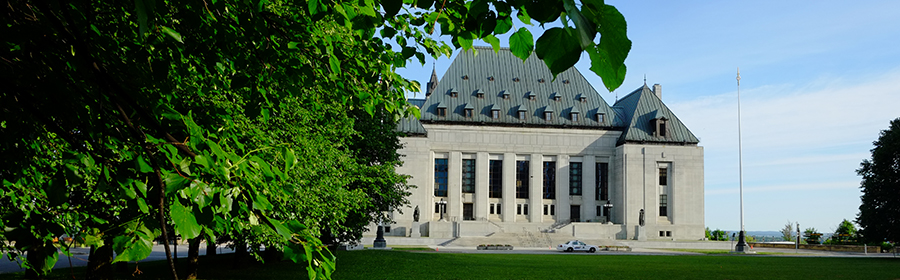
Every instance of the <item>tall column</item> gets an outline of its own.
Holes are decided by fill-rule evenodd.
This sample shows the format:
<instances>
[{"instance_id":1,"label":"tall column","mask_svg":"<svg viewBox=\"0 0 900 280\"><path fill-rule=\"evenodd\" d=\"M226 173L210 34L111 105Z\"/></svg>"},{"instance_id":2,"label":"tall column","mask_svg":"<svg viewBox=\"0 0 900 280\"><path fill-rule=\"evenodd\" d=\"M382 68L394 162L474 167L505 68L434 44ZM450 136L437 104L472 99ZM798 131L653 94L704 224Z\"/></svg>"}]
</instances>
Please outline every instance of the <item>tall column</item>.
<instances>
[{"instance_id":1,"label":"tall column","mask_svg":"<svg viewBox=\"0 0 900 280\"><path fill-rule=\"evenodd\" d=\"M596 210L597 185L596 176L597 176L596 169L596 156L584 156L584 160L583 164L584 168L584 172L583 201L581 208L581 220L596 219Z\"/></svg>"},{"instance_id":2,"label":"tall column","mask_svg":"<svg viewBox=\"0 0 900 280\"><path fill-rule=\"evenodd\" d=\"M571 167L569 163L569 155L559 155L557 158L557 162L556 203L555 208L556 212L555 218L557 222L566 220L570 218L569 213L570 209L569 184L569 172Z\"/></svg>"},{"instance_id":3,"label":"tall column","mask_svg":"<svg viewBox=\"0 0 900 280\"><path fill-rule=\"evenodd\" d=\"M462 176L461 163L462 157L461 152L450 152L448 163L448 194L447 214L449 220L462 220L461 186L461 180Z\"/></svg>"},{"instance_id":4,"label":"tall column","mask_svg":"<svg viewBox=\"0 0 900 280\"><path fill-rule=\"evenodd\" d=\"M529 169L530 173L529 184L529 200L528 198L529 210L528 221L532 223L538 223L542 222L543 212L542 213L543 187L543 154L532 154L531 156Z\"/></svg>"},{"instance_id":5,"label":"tall column","mask_svg":"<svg viewBox=\"0 0 900 280\"><path fill-rule=\"evenodd\" d=\"M507 222L515 222L516 212L516 191L515 187L516 181L515 174L516 176L516 154L512 153L505 153L503 157L503 164L502 168L503 172L502 187L502 221Z\"/></svg>"},{"instance_id":6,"label":"tall column","mask_svg":"<svg viewBox=\"0 0 900 280\"><path fill-rule=\"evenodd\" d=\"M488 219L489 211L488 199L489 193L489 154L485 152L478 152L476 155L476 181L474 199L474 205L475 217L477 220Z\"/></svg>"}]
</instances>

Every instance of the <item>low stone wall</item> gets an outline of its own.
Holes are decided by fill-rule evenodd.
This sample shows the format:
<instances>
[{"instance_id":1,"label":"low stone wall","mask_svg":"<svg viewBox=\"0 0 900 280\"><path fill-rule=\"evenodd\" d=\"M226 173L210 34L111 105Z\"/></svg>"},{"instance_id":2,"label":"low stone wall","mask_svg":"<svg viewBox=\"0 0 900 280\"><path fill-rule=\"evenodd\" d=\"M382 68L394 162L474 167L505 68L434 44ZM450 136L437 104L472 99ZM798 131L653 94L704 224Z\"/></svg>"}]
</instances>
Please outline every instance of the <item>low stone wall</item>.
<instances>
[{"instance_id":1,"label":"low stone wall","mask_svg":"<svg viewBox=\"0 0 900 280\"><path fill-rule=\"evenodd\" d=\"M845 252L856 252L863 253L867 250L871 253L876 253L880 251L880 247L876 246L870 246L866 247L861 245L837 245L815 244L800 244L798 249ZM755 248L772 248L793 249L797 248L795 244L764 243L763 243L748 243Z\"/></svg>"}]
</instances>

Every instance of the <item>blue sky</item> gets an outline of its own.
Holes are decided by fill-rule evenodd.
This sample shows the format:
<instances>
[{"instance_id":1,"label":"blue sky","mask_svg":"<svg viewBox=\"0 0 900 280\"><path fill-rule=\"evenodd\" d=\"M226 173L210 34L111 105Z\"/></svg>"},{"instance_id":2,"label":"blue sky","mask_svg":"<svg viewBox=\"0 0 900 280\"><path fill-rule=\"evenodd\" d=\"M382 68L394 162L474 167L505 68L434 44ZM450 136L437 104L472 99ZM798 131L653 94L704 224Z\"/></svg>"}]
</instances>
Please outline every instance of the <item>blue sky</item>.
<instances>
[{"instance_id":1,"label":"blue sky","mask_svg":"<svg viewBox=\"0 0 900 280\"><path fill-rule=\"evenodd\" d=\"M589 58L585 54L576 66L609 103L642 85L645 74L648 84L662 84L663 100L700 139L705 151L705 223L711 229L735 230L740 228L736 68L741 68L741 92L744 181L745 226L749 231L778 230L789 220L825 232L832 232L842 219L854 220L860 203L859 177L854 173L862 160L868 158L872 143L891 120L900 116L900 27L895 20L900 1L865 1L854 3L843 1L720 1L606 1L621 11L628 22L628 35L634 44L625 65L629 68L624 84L615 92L607 92L599 78L589 70ZM413 63L398 72L406 78L426 84L433 65L430 61L424 66ZM453 60L445 57L433 62L440 78ZM536 34L541 33L541 26L528 27ZM501 36L502 45L507 46L508 36ZM410 93L409 97L423 97L422 93ZM515 29L526 25L516 21Z\"/></svg>"}]
</instances>

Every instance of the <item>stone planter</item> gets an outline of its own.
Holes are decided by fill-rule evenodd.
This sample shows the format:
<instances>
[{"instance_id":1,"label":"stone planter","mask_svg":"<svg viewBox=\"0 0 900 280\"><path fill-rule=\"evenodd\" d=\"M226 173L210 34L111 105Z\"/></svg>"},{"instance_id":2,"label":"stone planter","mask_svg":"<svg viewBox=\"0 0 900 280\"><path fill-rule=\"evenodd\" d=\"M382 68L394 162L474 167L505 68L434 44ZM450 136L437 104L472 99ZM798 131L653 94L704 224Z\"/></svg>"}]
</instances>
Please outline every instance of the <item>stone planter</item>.
<instances>
[{"instance_id":1,"label":"stone planter","mask_svg":"<svg viewBox=\"0 0 900 280\"><path fill-rule=\"evenodd\" d=\"M513 246L509 245L479 245L478 247L477 245L477 250L513 250Z\"/></svg>"}]
</instances>

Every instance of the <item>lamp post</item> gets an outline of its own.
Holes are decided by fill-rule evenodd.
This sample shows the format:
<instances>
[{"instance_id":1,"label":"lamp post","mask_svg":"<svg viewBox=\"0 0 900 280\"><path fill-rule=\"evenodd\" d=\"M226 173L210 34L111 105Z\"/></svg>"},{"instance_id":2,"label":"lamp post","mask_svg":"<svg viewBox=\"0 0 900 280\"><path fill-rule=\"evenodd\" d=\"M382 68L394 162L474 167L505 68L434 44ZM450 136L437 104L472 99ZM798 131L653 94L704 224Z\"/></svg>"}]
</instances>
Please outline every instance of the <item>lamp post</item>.
<instances>
[{"instance_id":1,"label":"lamp post","mask_svg":"<svg viewBox=\"0 0 900 280\"><path fill-rule=\"evenodd\" d=\"M602 206L607 209L605 211L607 215L606 216L607 219L606 223L610 223L611 219L611 210L613 207L614 206L610 203L606 203L606 204Z\"/></svg>"},{"instance_id":2,"label":"lamp post","mask_svg":"<svg viewBox=\"0 0 900 280\"><path fill-rule=\"evenodd\" d=\"M740 229L738 242L735 248L735 252L743 253L747 251L748 246L745 241L744 213L743 198L743 187L742 164L742 152L741 129L740 90L740 73L738 67L736 81L737 79L738 101L738 117L739 163L739 175L740 197Z\"/></svg>"},{"instance_id":3,"label":"lamp post","mask_svg":"<svg viewBox=\"0 0 900 280\"><path fill-rule=\"evenodd\" d=\"M438 220L444 220L444 214L446 210L446 207L447 201L444 200L444 198L440 198L442 199L437 203L439 204L439 208L438 210L440 214L440 219Z\"/></svg>"}]
</instances>

